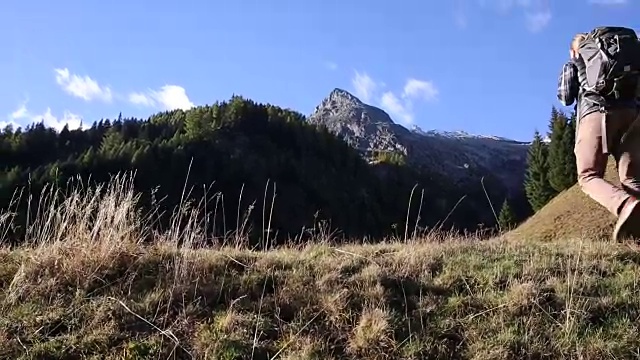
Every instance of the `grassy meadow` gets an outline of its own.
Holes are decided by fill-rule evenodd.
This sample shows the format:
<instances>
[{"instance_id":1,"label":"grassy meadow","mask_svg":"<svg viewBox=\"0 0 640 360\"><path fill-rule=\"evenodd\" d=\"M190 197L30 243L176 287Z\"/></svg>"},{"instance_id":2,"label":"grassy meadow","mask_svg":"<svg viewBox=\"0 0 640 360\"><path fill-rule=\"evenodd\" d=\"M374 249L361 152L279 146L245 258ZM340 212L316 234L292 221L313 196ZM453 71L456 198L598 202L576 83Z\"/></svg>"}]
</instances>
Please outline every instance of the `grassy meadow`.
<instances>
[{"instance_id":1,"label":"grassy meadow","mask_svg":"<svg viewBox=\"0 0 640 360\"><path fill-rule=\"evenodd\" d=\"M335 244L329 231L319 231L316 242L259 252L243 246L240 235L231 235L228 245L213 247L201 245L202 232L196 219L183 229L171 228L161 233L150 232L147 218L135 210L136 196L128 179L120 178L98 190L78 189L59 203L43 201L39 215L30 221L25 245L0 248L0 359L496 359L528 358L533 359L601 359L636 358L640 352L638 333L640 254L634 246L612 243L592 235L536 238L534 228L529 235L505 235L494 239L458 238L443 233L389 240L376 244ZM12 212L0 214L0 236L13 224Z\"/></svg>"}]
</instances>

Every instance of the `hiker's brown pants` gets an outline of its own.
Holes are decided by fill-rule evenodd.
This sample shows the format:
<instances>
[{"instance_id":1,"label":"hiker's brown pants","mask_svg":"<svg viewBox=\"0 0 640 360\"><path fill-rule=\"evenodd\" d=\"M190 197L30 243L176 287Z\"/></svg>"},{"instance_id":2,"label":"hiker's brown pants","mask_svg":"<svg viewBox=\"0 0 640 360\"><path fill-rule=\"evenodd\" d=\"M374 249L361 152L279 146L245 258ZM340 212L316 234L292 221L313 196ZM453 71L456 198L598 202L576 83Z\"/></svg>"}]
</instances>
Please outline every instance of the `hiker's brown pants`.
<instances>
[{"instance_id":1,"label":"hiker's brown pants","mask_svg":"<svg viewBox=\"0 0 640 360\"><path fill-rule=\"evenodd\" d=\"M576 138L574 151L577 165L577 180L583 192L617 216L621 206L630 195L640 196L640 136L639 123L633 129L629 126L639 117L638 109L615 109L608 112L605 117L601 112L597 111L587 115L581 119L577 125ZM609 154L615 159L622 188L616 186L603 179Z\"/></svg>"}]
</instances>

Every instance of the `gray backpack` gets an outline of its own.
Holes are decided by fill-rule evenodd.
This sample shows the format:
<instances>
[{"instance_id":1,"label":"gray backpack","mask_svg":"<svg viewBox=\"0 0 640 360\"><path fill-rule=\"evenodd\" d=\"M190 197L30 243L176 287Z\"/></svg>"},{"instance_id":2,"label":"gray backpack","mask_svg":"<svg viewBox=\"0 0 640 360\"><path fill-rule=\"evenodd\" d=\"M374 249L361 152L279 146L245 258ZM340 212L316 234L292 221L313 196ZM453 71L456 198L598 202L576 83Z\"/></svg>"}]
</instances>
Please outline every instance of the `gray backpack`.
<instances>
[{"instance_id":1,"label":"gray backpack","mask_svg":"<svg viewBox=\"0 0 640 360\"><path fill-rule=\"evenodd\" d=\"M624 27L598 27L587 33L585 38L581 43L578 51L584 61L585 71L585 90L600 95L606 100L633 99L639 96L638 92L640 83L638 82L640 71L640 41L636 32L632 29Z\"/></svg>"}]
</instances>

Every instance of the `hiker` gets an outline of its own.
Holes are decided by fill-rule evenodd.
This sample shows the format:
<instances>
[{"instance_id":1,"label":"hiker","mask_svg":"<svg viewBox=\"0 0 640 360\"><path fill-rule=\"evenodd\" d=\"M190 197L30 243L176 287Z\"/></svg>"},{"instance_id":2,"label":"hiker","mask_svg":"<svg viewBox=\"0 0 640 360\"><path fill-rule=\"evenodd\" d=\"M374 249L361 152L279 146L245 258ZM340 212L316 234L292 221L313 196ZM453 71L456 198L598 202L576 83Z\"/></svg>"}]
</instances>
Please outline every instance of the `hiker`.
<instances>
[{"instance_id":1,"label":"hiker","mask_svg":"<svg viewBox=\"0 0 640 360\"><path fill-rule=\"evenodd\" d=\"M573 39L570 45L570 60L564 64L559 79L557 98L566 106L576 103L576 134L574 150L576 158L578 184L584 193L603 206L618 218L613 233L613 239L619 241L631 237L640 238L640 209L638 198L640 198L640 139L630 126L639 118L640 112L638 97L640 96L636 73L640 68L640 42L634 30L623 27L598 27L588 33L578 33ZM615 186L604 179L605 171L609 154L615 159L622 188ZM611 54L614 60L609 60L606 54ZM611 65L612 71L607 71Z\"/></svg>"}]
</instances>

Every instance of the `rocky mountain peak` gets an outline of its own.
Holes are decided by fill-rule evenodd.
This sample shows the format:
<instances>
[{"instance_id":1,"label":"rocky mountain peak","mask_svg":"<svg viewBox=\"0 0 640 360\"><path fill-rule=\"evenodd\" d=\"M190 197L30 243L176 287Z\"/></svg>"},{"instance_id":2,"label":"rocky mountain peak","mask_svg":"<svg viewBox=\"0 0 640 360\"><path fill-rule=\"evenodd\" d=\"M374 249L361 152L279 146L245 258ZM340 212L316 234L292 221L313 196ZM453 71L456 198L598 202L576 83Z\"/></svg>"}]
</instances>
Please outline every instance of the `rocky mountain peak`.
<instances>
[{"instance_id":1,"label":"rocky mountain peak","mask_svg":"<svg viewBox=\"0 0 640 360\"><path fill-rule=\"evenodd\" d=\"M327 99L335 101L341 101L339 100L345 101L352 102L356 104L363 105L363 104L360 99L359 99L355 96L349 92L343 89L339 88L334 88L331 92L327 98Z\"/></svg>"},{"instance_id":2,"label":"rocky mountain peak","mask_svg":"<svg viewBox=\"0 0 640 360\"><path fill-rule=\"evenodd\" d=\"M373 149L398 152L406 154L406 149L396 141L394 134L396 130L392 128L397 126L386 112L379 108L366 104L349 92L336 87L315 109L313 113L308 117L308 121L313 124L324 126L331 132L339 135L352 146L364 152L369 152Z\"/></svg>"},{"instance_id":3,"label":"rocky mountain peak","mask_svg":"<svg viewBox=\"0 0 640 360\"><path fill-rule=\"evenodd\" d=\"M337 124L334 123L356 122L361 125L371 123L384 123L393 124L393 121L387 113L381 109L364 103L357 97L344 89L338 88L334 88L331 92L315 109L313 113L308 120L313 123L320 123L331 128Z\"/></svg>"},{"instance_id":4,"label":"rocky mountain peak","mask_svg":"<svg viewBox=\"0 0 640 360\"><path fill-rule=\"evenodd\" d=\"M377 107L365 103L346 90L335 88L316 108L308 118L309 123L326 127L329 131L344 139L348 144L357 149L366 157L381 151L398 153L406 157L409 164L441 174L454 182L466 183L470 182L477 183L484 175L498 178L509 192L521 192L525 172L527 148L526 144L503 138L491 136L472 135L462 131L451 132L432 130L425 131L416 126L408 129L394 122L387 112Z\"/></svg>"},{"instance_id":5,"label":"rocky mountain peak","mask_svg":"<svg viewBox=\"0 0 640 360\"><path fill-rule=\"evenodd\" d=\"M343 89L335 88L330 93L315 109L314 112L325 109L334 109L340 107L352 107L361 108L365 106L363 102L355 96L349 92Z\"/></svg>"}]
</instances>

